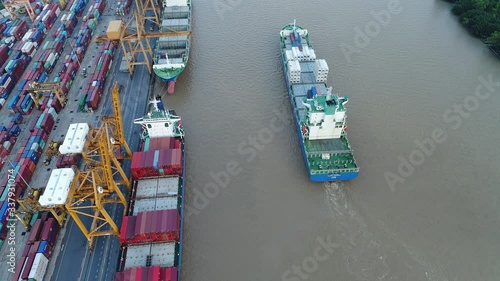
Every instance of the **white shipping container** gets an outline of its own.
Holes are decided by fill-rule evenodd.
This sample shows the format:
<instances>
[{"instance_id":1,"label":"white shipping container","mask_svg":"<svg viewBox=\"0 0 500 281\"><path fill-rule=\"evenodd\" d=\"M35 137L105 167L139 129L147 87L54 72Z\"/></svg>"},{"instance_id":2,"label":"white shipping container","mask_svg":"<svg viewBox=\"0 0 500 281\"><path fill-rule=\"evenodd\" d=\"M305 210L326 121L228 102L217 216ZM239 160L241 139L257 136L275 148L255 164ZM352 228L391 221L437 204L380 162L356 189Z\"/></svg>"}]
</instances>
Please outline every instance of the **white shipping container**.
<instances>
[{"instance_id":1,"label":"white shipping container","mask_svg":"<svg viewBox=\"0 0 500 281\"><path fill-rule=\"evenodd\" d=\"M137 191L136 194L136 198L149 198L156 197L173 196L177 196L179 189L179 177L165 177L163 178L152 179L142 180L138 181Z\"/></svg>"},{"instance_id":2,"label":"white shipping container","mask_svg":"<svg viewBox=\"0 0 500 281\"><path fill-rule=\"evenodd\" d=\"M10 86L11 79L9 76L8 80L7 78L3 86L6 88L8 88L9 84Z\"/></svg>"},{"instance_id":3,"label":"white shipping container","mask_svg":"<svg viewBox=\"0 0 500 281\"><path fill-rule=\"evenodd\" d=\"M2 105L2 106L6 103L6 99L4 98L0 98L0 105Z\"/></svg>"},{"instance_id":4,"label":"white shipping container","mask_svg":"<svg viewBox=\"0 0 500 281\"><path fill-rule=\"evenodd\" d=\"M55 59L55 57L54 53L50 53L50 54L46 60L46 62L47 62L51 63L49 64L52 65Z\"/></svg>"},{"instance_id":5,"label":"white shipping container","mask_svg":"<svg viewBox=\"0 0 500 281\"><path fill-rule=\"evenodd\" d=\"M50 14L50 10L48 11L47 12L42 18L42 20L45 24L46 20Z\"/></svg>"},{"instance_id":6,"label":"white shipping container","mask_svg":"<svg viewBox=\"0 0 500 281\"><path fill-rule=\"evenodd\" d=\"M71 124L68 130L65 138L62 145L59 148L60 153L63 154L81 153L83 151L83 147L89 130L89 125L86 123L74 123L76 124Z\"/></svg>"},{"instance_id":7,"label":"white shipping container","mask_svg":"<svg viewBox=\"0 0 500 281\"><path fill-rule=\"evenodd\" d=\"M10 141L6 141L3 143L3 147L7 150L10 150L8 149L12 146L11 145Z\"/></svg>"},{"instance_id":8,"label":"white shipping container","mask_svg":"<svg viewBox=\"0 0 500 281\"><path fill-rule=\"evenodd\" d=\"M48 263L48 259L42 254L44 253L36 253L34 261L28 277L29 279L33 279L37 281L42 281L46 272L47 267Z\"/></svg>"},{"instance_id":9,"label":"white shipping container","mask_svg":"<svg viewBox=\"0 0 500 281\"><path fill-rule=\"evenodd\" d=\"M57 17L58 15L59 17L60 12L61 12L59 7L58 7L55 13Z\"/></svg>"},{"instance_id":10,"label":"white shipping container","mask_svg":"<svg viewBox=\"0 0 500 281\"><path fill-rule=\"evenodd\" d=\"M156 243L151 245L151 265L153 266L168 267L172 267L174 266L175 254L175 243L173 242L171 243Z\"/></svg>"},{"instance_id":11,"label":"white shipping container","mask_svg":"<svg viewBox=\"0 0 500 281\"><path fill-rule=\"evenodd\" d=\"M124 268L125 269L136 267L141 267L146 266L147 260L147 258L150 254L151 250L151 244L148 244L144 245L131 245L127 247L126 258Z\"/></svg>"},{"instance_id":12,"label":"white shipping container","mask_svg":"<svg viewBox=\"0 0 500 281\"><path fill-rule=\"evenodd\" d=\"M28 41L32 33L33 33L31 29L26 33L25 34L22 39L22 41Z\"/></svg>"},{"instance_id":13,"label":"white shipping container","mask_svg":"<svg viewBox=\"0 0 500 281\"><path fill-rule=\"evenodd\" d=\"M54 120L56 120L58 115L57 114L57 113L54 108L50 107L48 110L48 113L52 116ZM51 104L51 103L53 99L49 99L49 103L47 104Z\"/></svg>"},{"instance_id":14,"label":"white shipping container","mask_svg":"<svg viewBox=\"0 0 500 281\"><path fill-rule=\"evenodd\" d=\"M177 209L178 197L176 196L167 196L169 197L147 198L137 199L135 202L133 213L134 216L141 212L153 211L157 210L166 210Z\"/></svg>"},{"instance_id":15,"label":"white shipping container","mask_svg":"<svg viewBox=\"0 0 500 281\"><path fill-rule=\"evenodd\" d=\"M151 258L151 266L170 267L174 266L175 254L175 242L171 242L169 243L158 243L143 245L131 245L127 247L127 251L124 269L136 267L145 267L149 255Z\"/></svg>"},{"instance_id":16,"label":"white shipping container","mask_svg":"<svg viewBox=\"0 0 500 281\"><path fill-rule=\"evenodd\" d=\"M30 149L31 150L36 151L38 149L39 145L39 143L33 143Z\"/></svg>"},{"instance_id":17,"label":"white shipping container","mask_svg":"<svg viewBox=\"0 0 500 281\"><path fill-rule=\"evenodd\" d=\"M52 206L64 204L66 203L70 188L75 175L75 173L72 168L63 168L61 169L56 169L52 170L49 180L47 183L45 190L42 196L40 196L39 202L41 206Z\"/></svg>"}]
</instances>

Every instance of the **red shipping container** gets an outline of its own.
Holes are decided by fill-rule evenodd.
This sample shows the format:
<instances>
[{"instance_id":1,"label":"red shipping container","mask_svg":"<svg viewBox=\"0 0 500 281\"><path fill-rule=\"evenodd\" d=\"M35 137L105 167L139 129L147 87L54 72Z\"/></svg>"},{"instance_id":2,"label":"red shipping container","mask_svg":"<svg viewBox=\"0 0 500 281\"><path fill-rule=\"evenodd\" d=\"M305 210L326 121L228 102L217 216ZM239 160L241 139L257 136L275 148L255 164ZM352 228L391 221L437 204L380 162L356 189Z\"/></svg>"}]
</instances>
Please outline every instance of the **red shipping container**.
<instances>
[{"instance_id":1,"label":"red shipping container","mask_svg":"<svg viewBox=\"0 0 500 281\"><path fill-rule=\"evenodd\" d=\"M122 220L122 224L120 230L120 242L122 243L126 243L127 240L126 237L128 225L128 216L124 216Z\"/></svg>"},{"instance_id":2,"label":"red shipping container","mask_svg":"<svg viewBox=\"0 0 500 281\"><path fill-rule=\"evenodd\" d=\"M33 245L32 244L28 253L28 256L33 253L36 254L40 245L41 241L35 241Z\"/></svg>"},{"instance_id":3,"label":"red shipping container","mask_svg":"<svg viewBox=\"0 0 500 281\"><path fill-rule=\"evenodd\" d=\"M96 87L91 96L91 97L89 106L94 110L96 110L98 107L100 100L100 94L97 88Z\"/></svg>"},{"instance_id":4,"label":"red shipping container","mask_svg":"<svg viewBox=\"0 0 500 281\"><path fill-rule=\"evenodd\" d=\"M30 244L26 244L23 250L21 257L27 257L30 251L31 246Z\"/></svg>"},{"instance_id":5,"label":"red shipping container","mask_svg":"<svg viewBox=\"0 0 500 281\"><path fill-rule=\"evenodd\" d=\"M27 257L23 256L22 256L17 263L15 268L14 275L12 281L18 281L21 275L22 270L26 261Z\"/></svg>"},{"instance_id":6,"label":"red shipping container","mask_svg":"<svg viewBox=\"0 0 500 281\"><path fill-rule=\"evenodd\" d=\"M28 279L29 274L33 264L35 257L36 253L32 253L31 255L30 253L26 260L25 264L22 270L21 277L23 279Z\"/></svg>"},{"instance_id":7,"label":"red shipping container","mask_svg":"<svg viewBox=\"0 0 500 281\"><path fill-rule=\"evenodd\" d=\"M32 244L36 241L38 240L38 239L44 223L41 219L37 219L34 224L30 231L30 235L28 237L27 244Z\"/></svg>"},{"instance_id":8,"label":"red shipping container","mask_svg":"<svg viewBox=\"0 0 500 281\"><path fill-rule=\"evenodd\" d=\"M143 279L143 280L154 281L160 281L161 279L161 270L160 266L150 266L152 267L148 267L148 275L147 279Z\"/></svg>"},{"instance_id":9,"label":"red shipping container","mask_svg":"<svg viewBox=\"0 0 500 281\"><path fill-rule=\"evenodd\" d=\"M115 281L125 281L125 272L116 272L115 279ZM130 280L131 279L127 280L130 281Z\"/></svg>"},{"instance_id":10,"label":"red shipping container","mask_svg":"<svg viewBox=\"0 0 500 281\"><path fill-rule=\"evenodd\" d=\"M62 107L59 101L55 96L54 99L52 101L50 106L57 112L55 113L59 113L61 111Z\"/></svg>"},{"instance_id":11,"label":"red shipping container","mask_svg":"<svg viewBox=\"0 0 500 281\"><path fill-rule=\"evenodd\" d=\"M63 159L64 155L60 154L59 156L58 154L56 165L57 168L62 168L64 167L63 163Z\"/></svg>"},{"instance_id":12,"label":"red shipping container","mask_svg":"<svg viewBox=\"0 0 500 281\"><path fill-rule=\"evenodd\" d=\"M58 229L58 226L55 219L53 218L51 218L47 220L43 227L42 232L41 230L40 240L51 242L51 236L54 234L52 233Z\"/></svg>"},{"instance_id":13,"label":"red shipping container","mask_svg":"<svg viewBox=\"0 0 500 281\"><path fill-rule=\"evenodd\" d=\"M177 272L177 268L175 267L171 267L167 268L162 268L161 271L161 280L164 281L174 281L178 280Z\"/></svg>"}]
</instances>

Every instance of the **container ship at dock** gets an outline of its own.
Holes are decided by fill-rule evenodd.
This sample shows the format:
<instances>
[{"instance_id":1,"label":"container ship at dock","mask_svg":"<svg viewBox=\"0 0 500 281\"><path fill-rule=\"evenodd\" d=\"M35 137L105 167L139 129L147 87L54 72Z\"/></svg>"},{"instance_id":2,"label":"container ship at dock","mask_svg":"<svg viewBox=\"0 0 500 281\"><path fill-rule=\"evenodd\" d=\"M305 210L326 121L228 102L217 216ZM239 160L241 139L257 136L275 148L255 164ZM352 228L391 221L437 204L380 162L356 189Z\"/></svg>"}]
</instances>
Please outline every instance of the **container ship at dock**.
<instances>
[{"instance_id":1,"label":"container ship at dock","mask_svg":"<svg viewBox=\"0 0 500 281\"><path fill-rule=\"evenodd\" d=\"M167 83L168 87L168 94L173 94L175 89L175 83L177 78L184 70L188 62L190 47L190 35L181 35L179 36L171 36L161 37L157 39L154 53L153 64L153 69L156 75L162 79L162 81ZM191 14L192 9L190 0L163 0L160 31L164 32L179 31L191 31Z\"/></svg>"},{"instance_id":2,"label":"container ship at dock","mask_svg":"<svg viewBox=\"0 0 500 281\"><path fill-rule=\"evenodd\" d=\"M133 123L142 125L141 146L141 151L133 153L131 165L131 171L133 183L128 211L122 222L120 233L120 240L122 247L120 270L115 276L115 281L134 280L163 280L176 281L180 280L182 253L182 241L184 206L184 197L185 149L184 134L180 117L176 116L174 111L170 111L165 109L160 97L156 97L152 102L153 106L147 115L142 118L135 119Z\"/></svg>"},{"instance_id":3,"label":"container ship at dock","mask_svg":"<svg viewBox=\"0 0 500 281\"><path fill-rule=\"evenodd\" d=\"M342 181L354 179L359 174L359 168L353 155L353 151L347 138L346 113L346 105L349 97L341 97L332 93L332 88L327 86L328 66L324 59L317 59L314 50L310 44L308 31L297 25L294 23L286 25L280 32L280 47L285 79L301 148L309 176L311 181L319 182Z\"/></svg>"}]
</instances>

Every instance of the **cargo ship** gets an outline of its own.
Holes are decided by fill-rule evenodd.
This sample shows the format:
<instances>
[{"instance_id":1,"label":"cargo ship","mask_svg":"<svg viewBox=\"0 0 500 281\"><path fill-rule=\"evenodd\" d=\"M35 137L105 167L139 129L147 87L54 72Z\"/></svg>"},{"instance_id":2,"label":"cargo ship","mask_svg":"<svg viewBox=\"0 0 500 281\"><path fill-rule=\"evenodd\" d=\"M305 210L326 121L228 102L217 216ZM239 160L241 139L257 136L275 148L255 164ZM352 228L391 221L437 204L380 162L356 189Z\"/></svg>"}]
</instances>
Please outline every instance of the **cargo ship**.
<instances>
[{"instance_id":1,"label":"cargo ship","mask_svg":"<svg viewBox=\"0 0 500 281\"><path fill-rule=\"evenodd\" d=\"M115 281L130 280L180 280L182 253L182 240L184 209L184 192L185 152L184 132L182 128L181 118L173 111L165 109L160 97L156 96L151 102L152 106L147 115L133 121L141 126L141 148L139 152L134 152L132 157L131 168L133 183L127 215L123 219L120 232L120 240L122 247L120 270L115 276Z\"/></svg>"},{"instance_id":2,"label":"cargo ship","mask_svg":"<svg viewBox=\"0 0 500 281\"><path fill-rule=\"evenodd\" d=\"M328 65L324 59L317 59L315 52L310 43L308 31L297 25L295 21L291 24L287 24L280 32L280 47L285 79L300 143L310 180L317 182L342 181L354 179L359 174L359 168L354 157L352 148L347 138L346 111L347 96L342 97L332 93L332 87L327 87Z\"/></svg>"},{"instance_id":3,"label":"cargo ship","mask_svg":"<svg viewBox=\"0 0 500 281\"><path fill-rule=\"evenodd\" d=\"M168 94L173 94L177 77L183 72L188 62L190 47L190 35L182 35L178 36L171 36L161 37L157 39L154 55L153 69L156 75L160 77L162 81L167 83L168 87ZM191 31L191 0L163 0L160 31L164 32L179 31Z\"/></svg>"}]
</instances>

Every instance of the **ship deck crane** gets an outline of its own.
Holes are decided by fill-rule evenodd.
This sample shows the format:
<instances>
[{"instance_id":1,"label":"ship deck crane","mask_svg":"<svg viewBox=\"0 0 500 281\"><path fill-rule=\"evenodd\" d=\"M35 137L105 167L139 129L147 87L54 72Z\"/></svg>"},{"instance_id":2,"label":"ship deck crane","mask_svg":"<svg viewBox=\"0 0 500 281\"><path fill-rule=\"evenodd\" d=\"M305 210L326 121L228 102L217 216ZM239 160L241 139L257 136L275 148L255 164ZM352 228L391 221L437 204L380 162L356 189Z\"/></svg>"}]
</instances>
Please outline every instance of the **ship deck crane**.
<instances>
[{"instance_id":1,"label":"ship deck crane","mask_svg":"<svg viewBox=\"0 0 500 281\"><path fill-rule=\"evenodd\" d=\"M32 21L35 21L36 17L37 17L35 13L32 8L29 0L4 0L4 5L6 9L9 13L12 19L14 20L18 18L16 14L15 13L15 6L24 6L29 16Z\"/></svg>"},{"instance_id":2,"label":"ship deck crane","mask_svg":"<svg viewBox=\"0 0 500 281\"><path fill-rule=\"evenodd\" d=\"M127 208L127 203L122 186L130 192L130 181L121 167L120 160L130 159L132 154L125 140L119 98L119 87L116 81L111 93L113 106L114 116L103 116L100 127L93 128L89 131L82 156L89 169L88 171L78 172L71 187L66 205L67 210L89 242L90 249L92 249L94 240L97 236L119 235L119 228L105 207L109 204L122 204L124 208L124 215ZM82 220L88 216L93 220L89 229Z\"/></svg>"},{"instance_id":3,"label":"ship deck crane","mask_svg":"<svg viewBox=\"0 0 500 281\"><path fill-rule=\"evenodd\" d=\"M42 83L32 82L29 86L27 91L30 95L38 109L40 107L43 101L44 97L43 92L49 92L55 95L55 96L59 101L62 107L66 106L67 99L58 82L50 83Z\"/></svg>"},{"instance_id":4,"label":"ship deck crane","mask_svg":"<svg viewBox=\"0 0 500 281\"><path fill-rule=\"evenodd\" d=\"M112 41L119 42L122 48L124 57L127 63L130 75L133 75L136 65L146 65L150 74L152 73L152 69L153 51L148 39L171 36L187 36L192 34L191 31L179 31L171 30L167 32L155 32L145 33L144 22L147 19L151 20L158 25L160 24L160 15L158 6L155 5L155 0L146 0L144 4L140 0L136 0L136 6L138 11L134 13L134 16L126 23L121 20L111 21L108 27L107 34L99 36L95 39L95 42ZM154 16L146 17L146 11L154 11ZM137 56L142 54L142 60Z\"/></svg>"}]
</instances>

